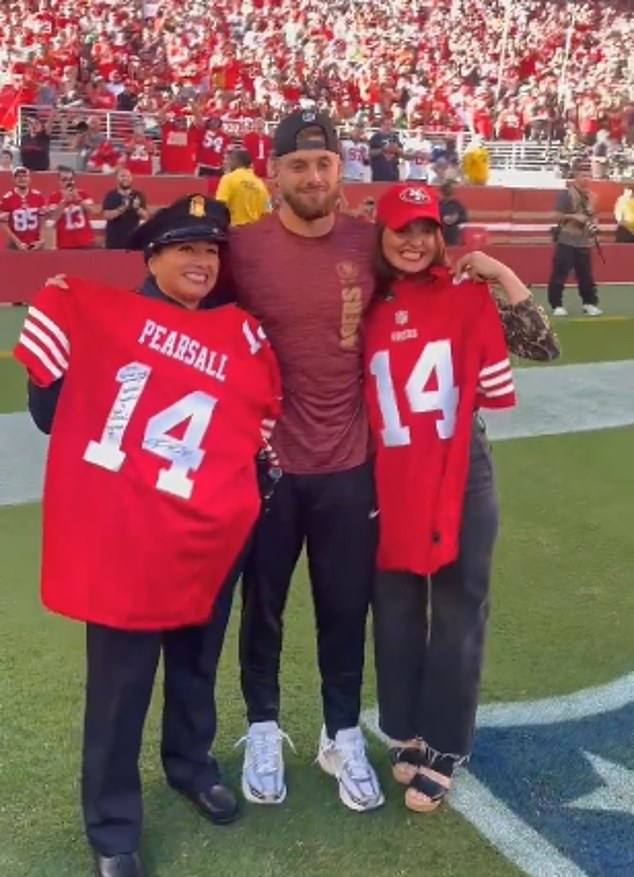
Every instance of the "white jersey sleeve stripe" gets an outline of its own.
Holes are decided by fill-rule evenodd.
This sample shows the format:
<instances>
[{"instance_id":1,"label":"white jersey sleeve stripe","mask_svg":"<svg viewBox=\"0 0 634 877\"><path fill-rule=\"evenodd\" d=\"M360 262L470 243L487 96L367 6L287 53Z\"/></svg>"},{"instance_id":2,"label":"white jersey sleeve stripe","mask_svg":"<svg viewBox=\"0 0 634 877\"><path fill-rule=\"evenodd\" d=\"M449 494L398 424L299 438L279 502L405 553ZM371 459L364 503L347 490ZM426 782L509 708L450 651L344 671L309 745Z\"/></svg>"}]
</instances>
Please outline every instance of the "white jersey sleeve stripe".
<instances>
[{"instance_id":1,"label":"white jersey sleeve stripe","mask_svg":"<svg viewBox=\"0 0 634 877\"><path fill-rule=\"evenodd\" d=\"M62 346L66 353L70 353L70 345L67 337L63 331L47 316L34 306L31 306L28 311L28 315L37 321L43 326L48 329L51 334L56 337Z\"/></svg>"},{"instance_id":2,"label":"white jersey sleeve stripe","mask_svg":"<svg viewBox=\"0 0 634 877\"><path fill-rule=\"evenodd\" d=\"M492 388L500 385L512 380L512 371L508 369L496 377L495 377L480 381L480 385L483 389Z\"/></svg>"},{"instance_id":3,"label":"white jersey sleeve stripe","mask_svg":"<svg viewBox=\"0 0 634 877\"><path fill-rule=\"evenodd\" d=\"M38 344L27 336L22 334L19 339L19 344L32 353L55 379L60 379L63 375L62 371L56 366Z\"/></svg>"},{"instance_id":4,"label":"white jersey sleeve stripe","mask_svg":"<svg viewBox=\"0 0 634 877\"><path fill-rule=\"evenodd\" d=\"M491 390L483 390L485 397L490 398L496 398L507 395L510 395L514 393L514 385L512 381L497 389Z\"/></svg>"},{"instance_id":5,"label":"white jersey sleeve stripe","mask_svg":"<svg viewBox=\"0 0 634 877\"><path fill-rule=\"evenodd\" d=\"M507 357L506 359L502 360L497 363L491 365L484 368L480 371L480 378L484 378L492 375L503 370L510 368L510 361Z\"/></svg>"},{"instance_id":6,"label":"white jersey sleeve stripe","mask_svg":"<svg viewBox=\"0 0 634 877\"><path fill-rule=\"evenodd\" d=\"M27 332L39 340L48 350L56 362L64 371L68 369L68 361L66 357L60 350L58 345L51 339L50 335L45 332L41 329L27 317L23 327L23 332Z\"/></svg>"}]
</instances>

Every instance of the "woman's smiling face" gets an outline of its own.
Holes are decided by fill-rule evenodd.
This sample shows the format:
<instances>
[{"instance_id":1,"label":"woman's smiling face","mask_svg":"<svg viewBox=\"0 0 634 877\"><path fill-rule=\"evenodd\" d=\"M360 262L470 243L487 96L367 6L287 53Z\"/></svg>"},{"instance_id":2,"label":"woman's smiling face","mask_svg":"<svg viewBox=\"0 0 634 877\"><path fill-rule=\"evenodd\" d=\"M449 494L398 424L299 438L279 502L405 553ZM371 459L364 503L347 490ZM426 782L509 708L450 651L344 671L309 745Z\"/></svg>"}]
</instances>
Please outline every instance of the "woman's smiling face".
<instances>
[{"instance_id":1,"label":"woman's smiling face","mask_svg":"<svg viewBox=\"0 0 634 877\"><path fill-rule=\"evenodd\" d=\"M435 260L439 252L438 239L438 225L431 220L424 219L412 222L396 232L386 227L383 231L381 244L385 260L394 268L404 274L417 274L426 270Z\"/></svg>"},{"instance_id":2,"label":"woman's smiling face","mask_svg":"<svg viewBox=\"0 0 634 877\"><path fill-rule=\"evenodd\" d=\"M165 246L149 258L148 266L162 292L187 308L196 308L202 300L214 287L218 276L220 265L219 244L209 241L195 241Z\"/></svg>"}]
</instances>

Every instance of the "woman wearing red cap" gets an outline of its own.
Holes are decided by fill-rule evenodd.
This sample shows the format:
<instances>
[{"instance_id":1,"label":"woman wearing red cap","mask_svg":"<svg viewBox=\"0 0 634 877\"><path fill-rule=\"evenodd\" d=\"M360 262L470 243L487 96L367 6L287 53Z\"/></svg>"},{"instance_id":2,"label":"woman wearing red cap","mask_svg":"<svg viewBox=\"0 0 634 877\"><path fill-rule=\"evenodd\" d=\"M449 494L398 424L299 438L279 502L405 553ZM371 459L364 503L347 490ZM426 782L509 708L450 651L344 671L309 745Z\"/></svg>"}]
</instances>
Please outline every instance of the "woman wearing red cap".
<instances>
[{"instance_id":1,"label":"woman wearing red cap","mask_svg":"<svg viewBox=\"0 0 634 877\"><path fill-rule=\"evenodd\" d=\"M392 741L391 754L395 779L407 785L405 806L422 813L437 808L449 789L454 769L469 756L472 745L485 637L492 556L498 528L498 513L490 454L483 427L477 415L480 408L506 408L515 405L515 393L506 340L521 354L527 352L513 342L513 327L504 327L488 283L498 284L517 319L522 320L522 308L537 317L531 334L533 359L557 356L556 339L530 299L530 292L509 267L482 253L472 253L460 259L453 272L448 268L436 194L424 185L398 185L389 189L378 202L377 299L367 318L366 332L367 399L377 447L376 475L381 527L377 581L373 611L380 728Z\"/></svg>"}]
</instances>

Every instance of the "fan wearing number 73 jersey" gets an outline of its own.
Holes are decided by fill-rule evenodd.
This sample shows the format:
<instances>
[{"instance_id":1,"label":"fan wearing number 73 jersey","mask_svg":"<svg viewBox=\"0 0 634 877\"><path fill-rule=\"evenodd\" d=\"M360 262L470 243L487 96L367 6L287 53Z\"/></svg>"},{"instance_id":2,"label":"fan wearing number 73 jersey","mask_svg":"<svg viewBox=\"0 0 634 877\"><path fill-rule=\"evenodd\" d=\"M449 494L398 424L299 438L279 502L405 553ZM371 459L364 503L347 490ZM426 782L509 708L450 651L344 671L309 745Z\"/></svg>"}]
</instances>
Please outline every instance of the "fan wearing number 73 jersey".
<instances>
[{"instance_id":1,"label":"fan wearing number 73 jersey","mask_svg":"<svg viewBox=\"0 0 634 877\"><path fill-rule=\"evenodd\" d=\"M215 598L247 540L261 508L255 460L278 415L281 391L277 364L264 333L255 320L233 304L207 311L193 311L127 292L68 279L68 290L47 286L37 294L29 310L14 354L38 386L47 386L64 377L51 438L44 495L43 600L48 609L69 617L126 630L161 630L203 623L209 618Z\"/></svg>"}]
</instances>

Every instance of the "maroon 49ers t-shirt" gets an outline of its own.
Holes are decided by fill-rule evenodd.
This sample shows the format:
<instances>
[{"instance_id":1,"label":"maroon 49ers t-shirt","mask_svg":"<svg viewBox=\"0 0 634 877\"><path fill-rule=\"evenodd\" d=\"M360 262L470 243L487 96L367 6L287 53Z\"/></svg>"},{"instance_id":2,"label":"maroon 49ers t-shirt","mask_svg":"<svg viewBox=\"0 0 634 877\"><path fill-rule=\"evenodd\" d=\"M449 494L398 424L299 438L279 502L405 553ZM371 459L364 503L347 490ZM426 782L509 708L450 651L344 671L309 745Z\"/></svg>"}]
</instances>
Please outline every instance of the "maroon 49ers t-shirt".
<instances>
[{"instance_id":1,"label":"maroon 49ers t-shirt","mask_svg":"<svg viewBox=\"0 0 634 877\"><path fill-rule=\"evenodd\" d=\"M306 238L289 232L275 213L256 223L231 231L232 270L236 284L239 304L260 320L277 356L281 368L283 387L283 410L272 439L284 470L298 475L346 470L362 464L369 454L369 429L363 394L361 322L373 294L372 256L374 245L374 226L346 215L338 215L332 232L320 238Z\"/></svg>"}]
</instances>

